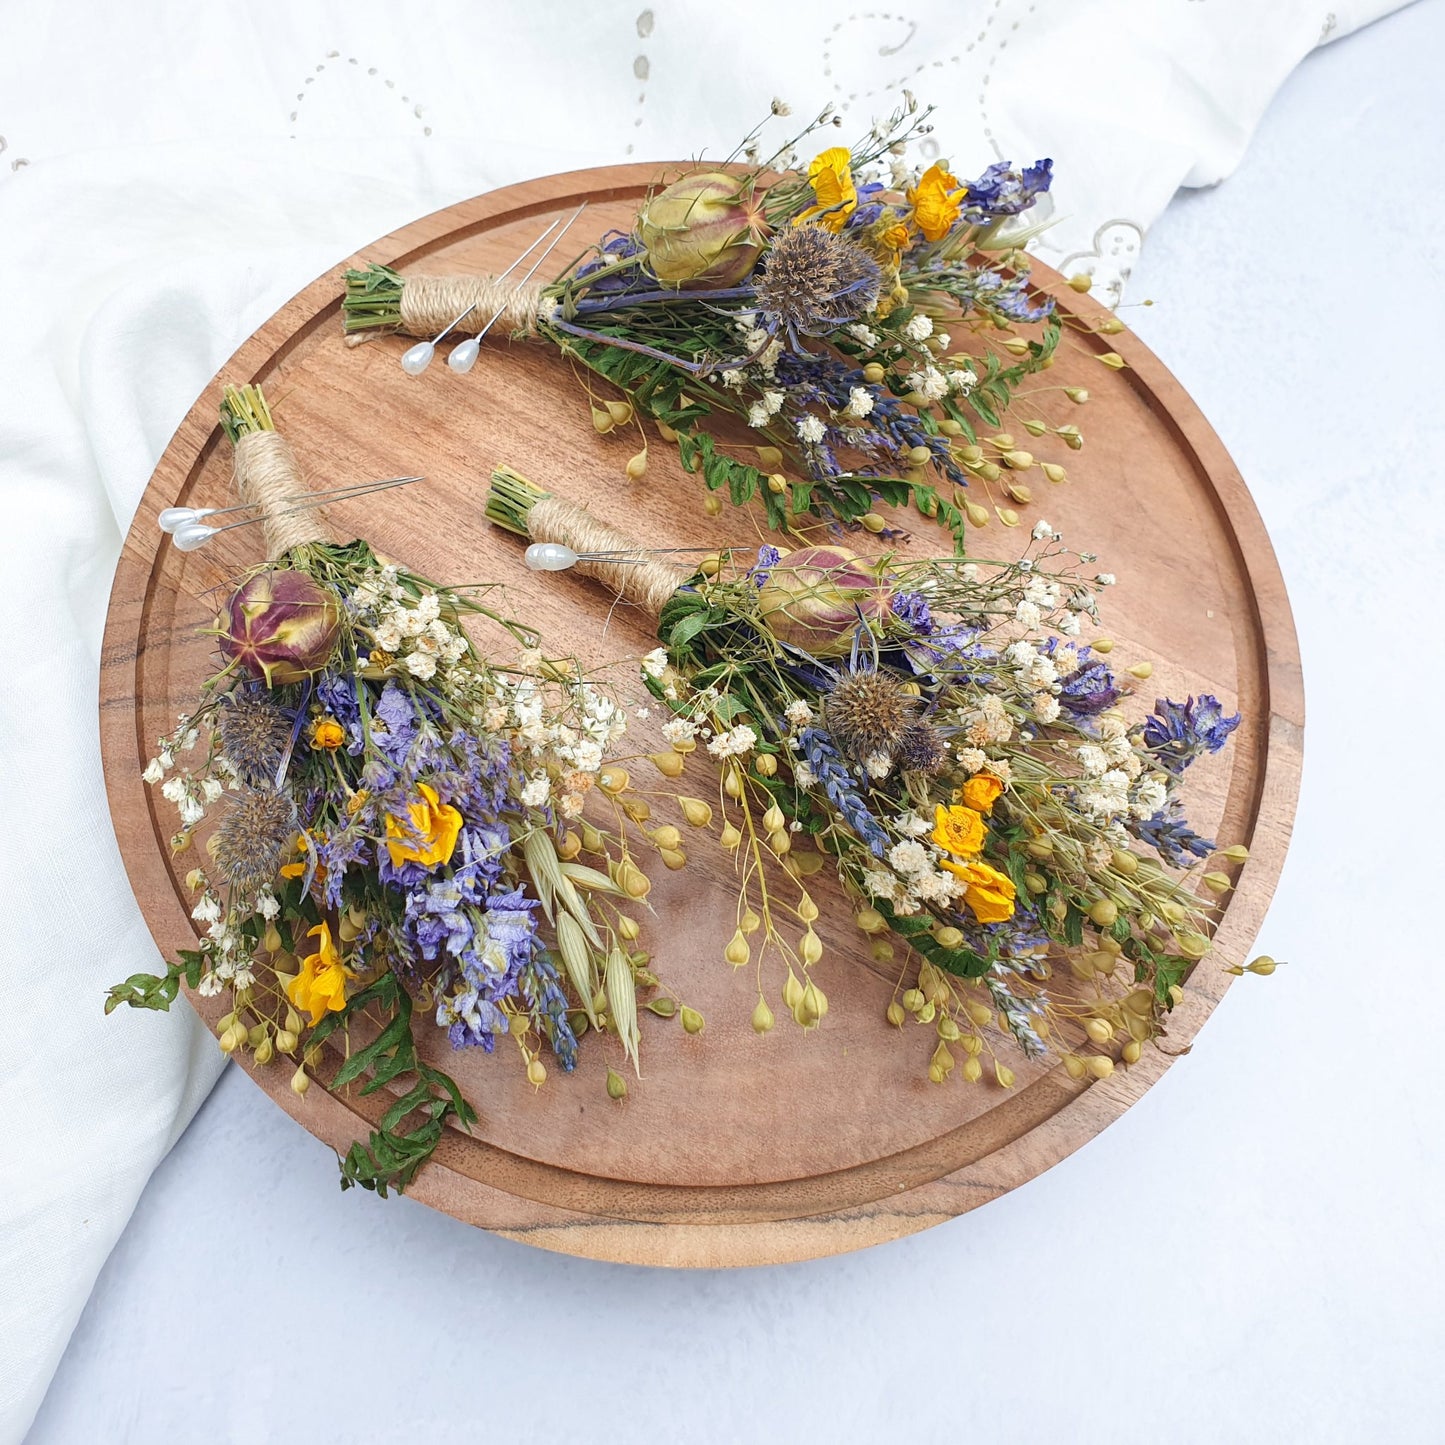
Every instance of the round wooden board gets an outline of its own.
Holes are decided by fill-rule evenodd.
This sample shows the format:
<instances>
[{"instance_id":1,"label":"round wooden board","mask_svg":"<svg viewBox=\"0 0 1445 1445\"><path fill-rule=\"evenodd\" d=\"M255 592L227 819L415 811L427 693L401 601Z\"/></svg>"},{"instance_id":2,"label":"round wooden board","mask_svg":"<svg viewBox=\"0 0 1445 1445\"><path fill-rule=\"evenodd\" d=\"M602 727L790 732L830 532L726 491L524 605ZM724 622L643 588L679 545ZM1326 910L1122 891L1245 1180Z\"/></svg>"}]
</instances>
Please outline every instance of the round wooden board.
<instances>
[{"instance_id":1,"label":"round wooden board","mask_svg":"<svg viewBox=\"0 0 1445 1445\"><path fill-rule=\"evenodd\" d=\"M709 1020L701 1037L644 1014L644 1078L619 1107L601 1089L607 1050L589 1036L577 1072L532 1091L513 1058L449 1052L439 1030L418 1029L481 1111L474 1134L451 1133L410 1192L461 1219L550 1249L636 1264L711 1266L780 1262L861 1248L957 1216L1035 1176L1104 1128L1159 1076L1171 1057L1155 1049L1105 1082L1074 1083L1060 1066L1012 1058L1016 1087L926 1082L931 1029L891 1030L882 1017L897 976L872 963L839 892L819 891L826 955L815 973L832 1002L824 1027L806 1036L788 1021L777 997L781 975L764 976L781 1024L762 1038L749 1029L757 982L721 959L734 908L725 856L698 838L683 873L658 872L645 939L664 978ZM215 610L214 588L257 557L258 535L246 529L188 556L163 543L155 518L169 504L221 505L229 492L229 451L215 421L223 382L258 381L314 484L423 471L425 485L331 511L333 526L446 581L504 581L506 611L538 625L553 647L595 663L637 657L655 644L647 621L578 579L524 571L518 542L483 522L483 496L492 465L503 461L657 545L748 544L758 536L755 518L730 508L708 518L699 485L655 439L646 479L628 484L621 470L638 437L598 437L566 364L547 347L490 341L468 377L437 363L419 380L400 371L398 338L347 348L338 309L344 268L364 260L435 273L501 269L550 219L592 199L577 237L628 224L657 167L638 165L553 176L484 195L418 221L326 273L249 338L191 410L158 465L126 539L112 592L101 672L101 732L110 805L130 879L160 950L169 957L196 938L182 877L191 860L169 854L175 817L139 774L211 666L209 641L196 635ZM1084 427L1088 444L1078 455L1058 449L1071 480L1052 488L1030 473L1036 497L1017 532L994 524L978 535L980 550L1016 555L1039 514L1121 579L1104 601L1117 664L1153 658L1156 672L1130 705L1142 714L1156 696L1212 691L1245 715L1230 749L1192 770L1191 819L1200 830L1252 850L1219 925L1215 954L1196 970L1171 1021L1169 1049L1184 1050L1229 983L1222 965L1247 955L1280 871L1296 800L1304 714L1299 662L1285 590L1259 515L1223 447L1177 383L1133 336L1098 337L1077 325L1047 380L1087 385L1093 399L1081 410L1050 389L1013 413ZM386 1101L289 1091L289 1067L256 1068L241 1060L258 1084L307 1129L338 1150L369 1131ZM1108 313L1038 267L1067 319L1096 324ZM716 783L696 760L681 790L710 796ZM1112 348L1130 364L1116 373L1089 356ZM653 751L654 718L628 736ZM222 1002L191 998L213 1025ZM915 539L914 548L943 549L943 534Z\"/></svg>"}]
</instances>

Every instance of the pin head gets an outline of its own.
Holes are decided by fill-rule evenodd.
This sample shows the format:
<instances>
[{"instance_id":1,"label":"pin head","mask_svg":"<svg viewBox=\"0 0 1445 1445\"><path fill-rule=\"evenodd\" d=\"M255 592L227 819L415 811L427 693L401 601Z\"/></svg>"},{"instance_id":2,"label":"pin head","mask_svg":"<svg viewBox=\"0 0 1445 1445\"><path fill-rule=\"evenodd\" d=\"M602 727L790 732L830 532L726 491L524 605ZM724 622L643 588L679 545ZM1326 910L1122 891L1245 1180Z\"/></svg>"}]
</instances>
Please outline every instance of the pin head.
<instances>
[{"instance_id":1,"label":"pin head","mask_svg":"<svg viewBox=\"0 0 1445 1445\"><path fill-rule=\"evenodd\" d=\"M424 341L416 344L403 353L400 363L404 371L411 376L418 376L428 368L435 354L435 344L429 341Z\"/></svg>"},{"instance_id":2,"label":"pin head","mask_svg":"<svg viewBox=\"0 0 1445 1445\"><path fill-rule=\"evenodd\" d=\"M174 545L180 550L188 552L200 548L213 537L218 529L210 527L196 521L189 521L176 528L173 534Z\"/></svg>"},{"instance_id":3,"label":"pin head","mask_svg":"<svg viewBox=\"0 0 1445 1445\"><path fill-rule=\"evenodd\" d=\"M553 542L542 542L529 545L524 554L524 564L532 570L554 571L565 570L575 565L580 555L572 548L561 543Z\"/></svg>"},{"instance_id":4,"label":"pin head","mask_svg":"<svg viewBox=\"0 0 1445 1445\"><path fill-rule=\"evenodd\" d=\"M447 359L448 366L456 373L464 374L470 371L477 361L480 350L480 342L475 338L470 338L461 342L452 349Z\"/></svg>"},{"instance_id":5,"label":"pin head","mask_svg":"<svg viewBox=\"0 0 1445 1445\"><path fill-rule=\"evenodd\" d=\"M209 512L186 507L172 507L161 510L157 520L160 528L165 533L174 533L180 526L199 520Z\"/></svg>"}]
</instances>

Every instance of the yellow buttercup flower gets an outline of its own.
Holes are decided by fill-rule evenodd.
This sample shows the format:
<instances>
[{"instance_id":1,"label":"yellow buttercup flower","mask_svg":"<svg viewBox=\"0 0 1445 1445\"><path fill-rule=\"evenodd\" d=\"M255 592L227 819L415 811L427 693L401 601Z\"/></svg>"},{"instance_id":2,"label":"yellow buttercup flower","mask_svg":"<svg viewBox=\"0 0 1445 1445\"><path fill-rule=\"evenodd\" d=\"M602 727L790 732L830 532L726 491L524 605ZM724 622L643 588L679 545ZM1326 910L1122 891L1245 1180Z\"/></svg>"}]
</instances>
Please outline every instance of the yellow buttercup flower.
<instances>
[{"instance_id":1,"label":"yellow buttercup flower","mask_svg":"<svg viewBox=\"0 0 1445 1445\"><path fill-rule=\"evenodd\" d=\"M422 783L418 785L418 799L406 806L408 816L405 820L388 813L385 820L386 844L394 868L408 861L415 861L429 867L445 864L452 856L462 825L462 816L454 807L441 803L438 794L430 785Z\"/></svg>"},{"instance_id":2,"label":"yellow buttercup flower","mask_svg":"<svg viewBox=\"0 0 1445 1445\"><path fill-rule=\"evenodd\" d=\"M797 216L793 224L802 224L817 218L819 224L836 233L841 230L857 206L857 193L851 170L851 156L848 148L839 146L822 151L809 165L808 175L817 203Z\"/></svg>"},{"instance_id":3,"label":"yellow buttercup flower","mask_svg":"<svg viewBox=\"0 0 1445 1445\"><path fill-rule=\"evenodd\" d=\"M964 805L985 814L991 812L992 806L1005 789L1002 781L991 773L981 772L967 780L962 789L961 798Z\"/></svg>"},{"instance_id":4,"label":"yellow buttercup flower","mask_svg":"<svg viewBox=\"0 0 1445 1445\"><path fill-rule=\"evenodd\" d=\"M907 199L912 206L914 223L927 241L937 241L947 234L958 219L961 203L968 190L940 163L935 162L920 178L918 184L907 192Z\"/></svg>"},{"instance_id":5,"label":"yellow buttercup flower","mask_svg":"<svg viewBox=\"0 0 1445 1445\"><path fill-rule=\"evenodd\" d=\"M943 859L942 866L966 884L965 900L980 923L1003 923L1014 915L1015 907L1016 887L1008 877L984 862L973 860L962 864Z\"/></svg>"},{"instance_id":6,"label":"yellow buttercup flower","mask_svg":"<svg viewBox=\"0 0 1445 1445\"><path fill-rule=\"evenodd\" d=\"M907 248L909 240L909 231L905 223L897 222L879 231L879 238L880 242L891 251L901 251Z\"/></svg>"},{"instance_id":7,"label":"yellow buttercup flower","mask_svg":"<svg viewBox=\"0 0 1445 1445\"><path fill-rule=\"evenodd\" d=\"M324 750L334 750L342 746L346 739L346 734L341 724L334 718L324 717L316 720L311 729L310 736L312 748Z\"/></svg>"},{"instance_id":8,"label":"yellow buttercup flower","mask_svg":"<svg viewBox=\"0 0 1445 1445\"><path fill-rule=\"evenodd\" d=\"M301 972L285 986L285 992L294 1006L309 1013L312 1027L319 1023L327 1013L339 1011L345 1006L345 984L354 974L344 966L332 939L329 925L324 921L306 935L318 939L317 951L301 959Z\"/></svg>"},{"instance_id":9,"label":"yellow buttercup flower","mask_svg":"<svg viewBox=\"0 0 1445 1445\"><path fill-rule=\"evenodd\" d=\"M985 837L985 829L980 813L971 807L954 805L949 807L937 805L932 841L941 848L957 856L972 857L981 851Z\"/></svg>"}]
</instances>

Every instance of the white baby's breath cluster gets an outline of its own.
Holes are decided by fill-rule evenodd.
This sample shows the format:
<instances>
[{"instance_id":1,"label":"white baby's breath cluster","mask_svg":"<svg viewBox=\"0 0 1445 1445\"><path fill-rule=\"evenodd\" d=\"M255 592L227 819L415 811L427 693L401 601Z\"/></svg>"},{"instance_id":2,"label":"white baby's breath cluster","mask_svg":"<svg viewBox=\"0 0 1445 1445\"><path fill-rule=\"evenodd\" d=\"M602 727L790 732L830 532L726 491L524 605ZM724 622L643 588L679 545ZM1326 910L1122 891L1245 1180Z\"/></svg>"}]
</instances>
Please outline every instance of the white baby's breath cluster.
<instances>
[{"instance_id":1,"label":"white baby's breath cluster","mask_svg":"<svg viewBox=\"0 0 1445 1445\"><path fill-rule=\"evenodd\" d=\"M396 566L386 565L364 579L350 594L347 600L359 627L370 634L373 650L367 661L373 665L381 664L424 682L433 680L439 667L448 668L458 665L468 652L468 641L459 628L442 617L442 600L436 592L424 592L415 597L399 583Z\"/></svg>"}]
</instances>

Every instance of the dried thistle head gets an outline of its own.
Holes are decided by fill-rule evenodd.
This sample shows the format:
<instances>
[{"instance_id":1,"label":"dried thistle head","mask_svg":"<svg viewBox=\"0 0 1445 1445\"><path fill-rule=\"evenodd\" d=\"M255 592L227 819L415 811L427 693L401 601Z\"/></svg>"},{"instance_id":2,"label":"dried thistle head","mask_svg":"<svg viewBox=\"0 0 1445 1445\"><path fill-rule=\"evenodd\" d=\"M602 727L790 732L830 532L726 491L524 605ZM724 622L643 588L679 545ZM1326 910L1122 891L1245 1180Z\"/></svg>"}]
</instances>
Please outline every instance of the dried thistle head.
<instances>
[{"instance_id":1,"label":"dried thistle head","mask_svg":"<svg viewBox=\"0 0 1445 1445\"><path fill-rule=\"evenodd\" d=\"M858 668L843 672L824 700L824 721L839 750L856 762L864 763L873 755L882 753L895 758L910 728L916 724L919 701L904 689L904 683L891 673L871 668Z\"/></svg>"},{"instance_id":2,"label":"dried thistle head","mask_svg":"<svg viewBox=\"0 0 1445 1445\"><path fill-rule=\"evenodd\" d=\"M259 693L242 692L235 695L221 711L218 724L222 753L244 784L255 785L274 778L280 766L290 737L291 723L285 712L267 697Z\"/></svg>"},{"instance_id":3,"label":"dried thistle head","mask_svg":"<svg viewBox=\"0 0 1445 1445\"><path fill-rule=\"evenodd\" d=\"M896 758L897 765L905 771L914 771L928 774L937 773L946 758L946 745L943 735L935 725L925 720L917 720L907 726L900 737Z\"/></svg>"},{"instance_id":4,"label":"dried thistle head","mask_svg":"<svg viewBox=\"0 0 1445 1445\"><path fill-rule=\"evenodd\" d=\"M819 335L868 313L877 302L881 280L879 265L860 245L819 225L790 226L775 238L767 253L766 268L754 278L754 287L760 311L794 334Z\"/></svg>"},{"instance_id":5,"label":"dried thistle head","mask_svg":"<svg viewBox=\"0 0 1445 1445\"><path fill-rule=\"evenodd\" d=\"M295 803L285 794L269 789L248 787L233 794L209 846L212 856L231 888L243 891L253 890L271 882L276 878L291 840L298 828Z\"/></svg>"}]
</instances>

